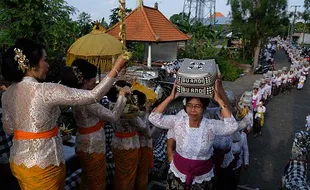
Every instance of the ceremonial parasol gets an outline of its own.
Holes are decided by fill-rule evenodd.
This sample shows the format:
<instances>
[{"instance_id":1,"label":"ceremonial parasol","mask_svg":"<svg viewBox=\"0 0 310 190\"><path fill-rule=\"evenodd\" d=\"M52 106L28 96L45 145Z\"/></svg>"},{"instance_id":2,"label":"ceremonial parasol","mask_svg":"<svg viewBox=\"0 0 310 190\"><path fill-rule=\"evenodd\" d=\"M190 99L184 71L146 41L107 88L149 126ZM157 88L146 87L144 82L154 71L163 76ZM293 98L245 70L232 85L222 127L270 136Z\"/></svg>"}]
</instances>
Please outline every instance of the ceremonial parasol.
<instances>
[{"instance_id":1,"label":"ceremonial parasol","mask_svg":"<svg viewBox=\"0 0 310 190\"><path fill-rule=\"evenodd\" d=\"M106 33L106 29L97 22L93 29L93 31L77 40L72 44L67 53L66 63L69 67L75 59L80 58L84 59L98 67L102 73L103 72L110 71L114 62L119 55L123 54L124 58L129 59L131 55L127 52L126 43L126 30L124 21L125 15L125 0L119 0L120 5L119 9L120 23L120 31L119 35L121 39L121 41L114 37Z\"/></svg>"}]
</instances>

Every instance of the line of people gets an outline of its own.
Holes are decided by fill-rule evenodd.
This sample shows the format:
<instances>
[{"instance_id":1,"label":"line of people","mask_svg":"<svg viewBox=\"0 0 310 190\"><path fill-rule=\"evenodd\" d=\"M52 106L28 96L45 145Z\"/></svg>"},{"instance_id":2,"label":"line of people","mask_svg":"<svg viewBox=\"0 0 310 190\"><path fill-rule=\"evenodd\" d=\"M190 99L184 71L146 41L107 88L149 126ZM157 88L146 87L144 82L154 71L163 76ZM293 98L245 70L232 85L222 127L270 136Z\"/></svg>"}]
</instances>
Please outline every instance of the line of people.
<instances>
[{"instance_id":1,"label":"line of people","mask_svg":"<svg viewBox=\"0 0 310 190\"><path fill-rule=\"evenodd\" d=\"M290 68L284 66L281 70L273 71L269 71L265 74L264 74L262 79L258 80L253 84L252 97L252 104L254 112L254 124L253 129L254 137L261 136L262 134L262 128L264 125L264 116L266 109L265 105L274 97L282 93L290 92L292 88L302 89L307 77L309 68L310 68L309 63L305 58L301 56L300 51L295 48L287 41L279 40L279 38L277 42L279 49L285 50L292 64Z\"/></svg>"},{"instance_id":2,"label":"line of people","mask_svg":"<svg viewBox=\"0 0 310 190\"><path fill-rule=\"evenodd\" d=\"M5 79L13 83L6 91L2 98L4 131L8 134L14 136L10 159L11 169L19 184L22 189L64 189L64 182L66 174L65 162L63 153L62 140L58 134L57 120L61 112L60 106L72 106L74 115L77 125L76 152L82 166L82 178L81 189L106 189L106 170L104 121L110 122L114 130L112 145L115 167L113 188L119 190L147 189L148 179L148 173L153 163L153 152L152 135L157 128L168 129L168 145L167 149L170 166L167 179L167 189L236 189L238 184L242 167L247 168L249 164L249 155L246 132L250 132L254 122L254 135L260 135L264 123L264 113L267 109L262 105L267 102L274 96L291 88L293 84L285 68L280 72L268 72L263 79L254 83L253 92L246 92L238 102L232 93L225 92L220 79L216 81L214 100L191 97L184 98L184 109L175 115L167 115L163 113L167 107L175 98L175 86L169 96L153 110L147 100L147 95L139 91L130 91L131 84L124 81L116 81L117 73L124 67L126 60L120 56L109 74L96 86L95 81L97 68L83 59L76 59L71 67L65 69L59 77L60 84L37 82L44 80L48 71L47 57L45 47L26 39L20 39L3 54L2 74ZM114 103L111 107L106 108L98 103L105 95Z\"/></svg>"},{"instance_id":3,"label":"line of people","mask_svg":"<svg viewBox=\"0 0 310 190\"><path fill-rule=\"evenodd\" d=\"M145 94L137 92L130 92L129 85L123 81L115 82L119 72L124 66L127 60L120 56L109 73L99 84L95 85L97 68L85 60L77 59L70 68L66 68L60 76L60 83L48 83L40 82L45 80L48 70L47 55L44 47L28 39L20 39L2 55L2 74L5 79L13 84L8 87L2 96L3 120L3 129L7 135L13 136L13 144L10 150L10 170L17 179L21 189L65 189L66 168L62 142L57 121L62 110L71 105L77 125L76 153L80 161L82 169L82 189L106 189L105 135L103 128L103 121L110 121L114 127L113 148L115 166L114 189L146 189L148 181L148 170L152 163L152 142L147 120L148 115L144 112L135 113L140 110L130 104L136 101L135 105L146 100ZM98 103L107 93L114 97L115 103L111 111Z\"/></svg>"}]
</instances>

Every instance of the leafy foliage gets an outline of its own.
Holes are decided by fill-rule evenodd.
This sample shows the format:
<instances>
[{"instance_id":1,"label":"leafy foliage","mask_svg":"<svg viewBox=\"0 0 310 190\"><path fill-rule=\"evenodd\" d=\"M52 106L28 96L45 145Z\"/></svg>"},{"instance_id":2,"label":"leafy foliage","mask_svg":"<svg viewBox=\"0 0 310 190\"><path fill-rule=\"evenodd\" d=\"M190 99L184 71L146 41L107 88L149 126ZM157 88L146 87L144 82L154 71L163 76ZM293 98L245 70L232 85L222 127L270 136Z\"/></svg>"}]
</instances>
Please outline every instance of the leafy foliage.
<instances>
[{"instance_id":1,"label":"leafy foliage","mask_svg":"<svg viewBox=\"0 0 310 190\"><path fill-rule=\"evenodd\" d=\"M136 62L143 61L144 57L145 50L144 47L145 49L144 43L134 42L130 42L126 45L128 45L128 49L132 52L132 55L131 62Z\"/></svg>"},{"instance_id":2,"label":"leafy foliage","mask_svg":"<svg viewBox=\"0 0 310 190\"><path fill-rule=\"evenodd\" d=\"M249 41L249 49L255 54L254 61L254 66L256 66L258 62L258 58L261 45L270 37L278 35L283 32L282 23L286 22L285 18L287 17L286 12L287 4L287 0L228 0L227 3L231 6L232 14L232 29L234 33L241 33L242 38ZM275 30L276 27L282 30Z\"/></svg>"},{"instance_id":3,"label":"leafy foliage","mask_svg":"<svg viewBox=\"0 0 310 190\"><path fill-rule=\"evenodd\" d=\"M119 22L119 18L120 19L118 12L119 14L119 8L115 8L111 10L111 15L109 16L110 22L110 27L114 25ZM130 13L132 10L133 9L127 9L126 7L126 14Z\"/></svg>"},{"instance_id":4,"label":"leafy foliage","mask_svg":"<svg viewBox=\"0 0 310 190\"><path fill-rule=\"evenodd\" d=\"M104 16L101 20L101 26L102 26L107 29L108 29L108 25L109 26L105 20Z\"/></svg>"},{"instance_id":5,"label":"leafy foliage","mask_svg":"<svg viewBox=\"0 0 310 190\"><path fill-rule=\"evenodd\" d=\"M233 81L237 79L242 72L242 70L236 68L228 62L229 58L229 54L226 49L216 48L216 46L222 46L222 47L226 45L226 40L223 36L224 31L222 26L217 29L210 25L208 27L200 22L197 22L193 20L189 20L187 15L183 15L183 13L179 13L174 15L170 17L170 21L178 27L182 31L187 34L191 36L191 40L187 42L185 48L179 52L178 58L206 59L216 59L217 64L219 64L220 69L222 73L224 80Z\"/></svg>"},{"instance_id":6,"label":"leafy foliage","mask_svg":"<svg viewBox=\"0 0 310 190\"><path fill-rule=\"evenodd\" d=\"M60 49L62 49L64 44L68 42L68 37L73 37L77 28L75 23L70 19L70 15L75 12L75 8L68 6L64 0L6 0L0 2L0 28L1 26L0 41L2 45L12 45L16 39L22 37L26 37L42 43L49 47Z\"/></svg>"},{"instance_id":7,"label":"leafy foliage","mask_svg":"<svg viewBox=\"0 0 310 190\"><path fill-rule=\"evenodd\" d=\"M79 37L80 37L87 34L92 31L92 24L91 15L85 12L83 12L78 15L77 22L79 30Z\"/></svg>"}]
</instances>

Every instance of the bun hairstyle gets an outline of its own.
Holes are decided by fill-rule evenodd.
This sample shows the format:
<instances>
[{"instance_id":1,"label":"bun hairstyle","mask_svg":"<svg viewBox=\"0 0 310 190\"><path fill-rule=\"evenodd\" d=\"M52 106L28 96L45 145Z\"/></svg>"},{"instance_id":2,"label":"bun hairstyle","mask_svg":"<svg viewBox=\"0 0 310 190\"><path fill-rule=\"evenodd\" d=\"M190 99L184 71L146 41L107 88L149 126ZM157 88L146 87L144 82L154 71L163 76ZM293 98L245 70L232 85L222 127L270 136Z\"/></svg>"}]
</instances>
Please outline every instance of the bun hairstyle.
<instances>
[{"instance_id":1,"label":"bun hairstyle","mask_svg":"<svg viewBox=\"0 0 310 190\"><path fill-rule=\"evenodd\" d=\"M131 86L132 85L127 82L123 80L120 80L115 83L115 84L109 91L106 95L108 97L109 101L114 102L114 104L117 100L117 96L119 92L118 91L116 87L117 86L122 88L126 86L131 87Z\"/></svg>"},{"instance_id":2,"label":"bun hairstyle","mask_svg":"<svg viewBox=\"0 0 310 190\"><path fill-rule=\"evenodd\" d=\"M95 78L97 74L97 67L93 65L87 61L83 59L77 59L73 61L72 66L73 67L65 67L60 74L59 79L60 83L69 87L74 88L80 88L83 83L84 80L88 80L92 78Z\"/></svg>"},{"instance_id":3,"label":"bun hairstyle","mask_svg":"<svg viewBox=\"0 0 310 190\"><path fill-rule=\"evenodd\" d=\"M6 80L10 82L20 82L23 78L25 75L26 70L21 69L25 68L29 69L38 66L41 59L42 59L44 47L42 45L38 44L33 41L26 38L21 38L16 41L15 44L2 54L2 67L1 71L4 78ZM20 60L16 57L18 53L16 52L19 52L19 56L23 56L24 59L25 57L25 61L19 63ZM22 67L21 63L25 63Z\"/></svg>"},{"instance_id":4,"label":"bun hairstyle","mask_svg":"<svg viewBox=\"0 0 310 190\"><path fill-rule=\"evenodd\" d=\"M73 61L72 66L73 67L77 67L78 69L81 73L84 80L88 80L92 78L95 78L97 74L97 67L87 61L83 59L77 59Z\"/></svg>"},{"instance_id":5,"label":"bun hairstyle","mask_svg":"<svg viewBox=\"0 0 310 190\"><path fill-rule=\"evenodd\" d=\"M147 98L145 94L137 90L134 90L132 93L132 95L136 95L137 97L137 102L139 106L144 106L146 102Z\"/></svg>"},{"instance_id":6,"label":"bun hairstyle","mask_svg":"<svg viewBox=\"0 0 310 190\"><path fill-rule=\"evenodd\" d=\"M117 100L117 96L119 92L118 93L117 87L121 87L122 88L126 86L131 87L131 84L123 80L120 80L116 82L114 87L111 88L109 92L108 92L106 96L108 97L109 101L114 102L118 101ZM132 92L132 96L137 96L137 100L138 106L142 106L145 105L147 98L145 94L137 90L135 90ZM131 98L130 96L126 98Z\"/></svg>"}]
</instances>

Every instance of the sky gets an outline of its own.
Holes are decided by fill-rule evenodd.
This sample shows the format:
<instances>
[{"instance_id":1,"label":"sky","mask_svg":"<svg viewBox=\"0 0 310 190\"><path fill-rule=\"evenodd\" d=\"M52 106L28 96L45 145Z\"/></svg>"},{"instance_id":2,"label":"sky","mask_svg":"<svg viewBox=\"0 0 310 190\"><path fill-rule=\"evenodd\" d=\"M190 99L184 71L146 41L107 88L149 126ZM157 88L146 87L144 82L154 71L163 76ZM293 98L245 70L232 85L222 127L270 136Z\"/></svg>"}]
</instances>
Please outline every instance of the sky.
<instances>
[{"instance_id":1,"label":"sky","mask_svg":"<svg viewBox=\"0 0 310 190\"><path fill-rule=\"evenodd\" d=\"M118 6L118 0L66 0L69 5L74 6L78 10L76 14L71 17L75 20L78 14L82 12L90 13L92 20L101 20L102 17L105 17L105 20L109 22L109 16L112 12L110 10ZM184 0L144 0L144 5L154 7L155 2L159 2L159 10L168 18L174 14L177 14L183 11ZM222 12L227 17L231 9L226 4L227 0L216 0L216 12ZM303 5L304 0L288 0L289 4L289 11L294 11L294 8L290 7L292 5ZM132 9L136 8L137 0L126 0L126 7ZM301 10L303 8L298 8Z\"/></svg>"}]
</instances>

